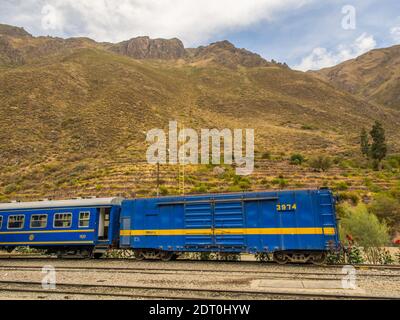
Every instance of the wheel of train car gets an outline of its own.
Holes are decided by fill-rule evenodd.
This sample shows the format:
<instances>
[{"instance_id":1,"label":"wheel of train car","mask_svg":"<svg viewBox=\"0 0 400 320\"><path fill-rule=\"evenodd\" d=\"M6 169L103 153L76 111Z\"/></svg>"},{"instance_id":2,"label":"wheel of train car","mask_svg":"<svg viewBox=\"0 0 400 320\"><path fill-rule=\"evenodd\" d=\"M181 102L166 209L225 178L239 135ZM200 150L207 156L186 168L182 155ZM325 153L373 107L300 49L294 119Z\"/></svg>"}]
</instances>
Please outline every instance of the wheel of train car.
<instances>
[{"instance_id":1,"label":"wheel of train car","mask_svg":"<svg viewBox=\"0 0 400 320\"><path fill-rule=\"evenodd\" d=\"M160 255L160 259L163 261L169 261L173 260L174 256L174 253L170 252L162 252Z\"/></svg>"},{"instance_id":2,"label":"wheel of train car","mask_svg":"<svg viewBox=\"0 0 400 320\"><path fill-rule=\"evenodd\" d=\"M276 263L281 264L286 264L288 261L288 257L282 252L275 252L273 255L273 259Z\"/></svg>"},{"instance_id":3,"label":"wheel of train car","mask_svg":"<svg viewBox=\"0 0 400 320\"><path fill-rule=\"evenodd\" d=\"M84 249L80 251L80 256L85 259L91 259L93 254L93 251L92 250Z\"/></svg>"},{"instance_id":4,"label":"wheel of train car","mask_svg":"<svg viewBox=\"0 0 400 320\"><path fill-rule=\"evenodd\" d=\"M311 258L311 262L315 265L321 265L325 264L327 257L327 256L326 252L322 252L314 254L312 260Z\"/></svg>"},{"instance_id":5,"label":"wheel of train car","mask_svg":"<svg viewBox=\"0 0 400 320\"><path fill-rule=\"evenodd\" d=\"M141 251L134 251L134 258L139 261L141 261L145 259L145 256L143 252Z\"/></svg>"},{"instance_id":6,"label":"wheel of train car","mask_svg":"<svg viewBox=\"0 0 400 320\"><path fill-rule=\"evenodd\" d=\"M176 259L180 256L179 255L174 253L171 259L173 261L178 260Z\"/></svg>"},{"instance_id":7,"label":"wheel of train car","mask_svg":"<svg viewBox=\"0 0 400 320\"><path fill-rule=\"evenodd\" d=\"M100 259L103 255L103 253L101 252L97 252L93 254L94 259Z\"/></svg>"}]
</instances>

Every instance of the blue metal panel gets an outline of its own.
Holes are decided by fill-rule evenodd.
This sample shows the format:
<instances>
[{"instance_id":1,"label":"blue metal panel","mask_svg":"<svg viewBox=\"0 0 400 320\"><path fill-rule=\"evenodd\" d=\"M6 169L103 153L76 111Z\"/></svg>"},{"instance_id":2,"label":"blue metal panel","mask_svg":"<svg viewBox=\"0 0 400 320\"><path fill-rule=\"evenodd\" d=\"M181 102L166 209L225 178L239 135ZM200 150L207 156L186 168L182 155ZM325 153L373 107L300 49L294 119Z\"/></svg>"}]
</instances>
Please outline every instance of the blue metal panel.
<instances>
[{"instance_id":1,"label":"blue metal panel","mask_svg":"<svg viewBox=\"0 0 400 320\"><path fill-rule=\"evenodd\" d=\"M335 201L331 194L328 190L320 190L318 193L319 214L320 218L320 222L324 228L337 228L336 214L335 209ZM323 240L326 248L328 249L332 247L335 243L339 242L338 235L337 233L333 235L327 234L323 234Z\"/></svg>"},{"instance_id":2,"label":"blue metal panel","mask_svg":"<svg viewBox=\"0 0 400 320\"><path fill-rule=\"evenodd\" d=\"M213 208L211 202L192 202L184 205L184 229L213 229ZM211 247L214 243L212 235L185 235L185 247L188 248L193 247L197 248L206 247Z\"/></svg>"},{"instance_id":3,"label":"blue metal panel","mask_svg":"<svg viewBox=\"0 0 400 320\"><path fill-rule=\"evenodd\" d=\"M231 201L215 201L214 214L214 229L224 229L237 228L243 230L244 226L244 222L243 201ZM220 231L215 234L215 245L219 248L244 248L245 244L245 237L243 231L238 231L233 235L223 232L225 231Z\"/></svg>"}]
</instances>

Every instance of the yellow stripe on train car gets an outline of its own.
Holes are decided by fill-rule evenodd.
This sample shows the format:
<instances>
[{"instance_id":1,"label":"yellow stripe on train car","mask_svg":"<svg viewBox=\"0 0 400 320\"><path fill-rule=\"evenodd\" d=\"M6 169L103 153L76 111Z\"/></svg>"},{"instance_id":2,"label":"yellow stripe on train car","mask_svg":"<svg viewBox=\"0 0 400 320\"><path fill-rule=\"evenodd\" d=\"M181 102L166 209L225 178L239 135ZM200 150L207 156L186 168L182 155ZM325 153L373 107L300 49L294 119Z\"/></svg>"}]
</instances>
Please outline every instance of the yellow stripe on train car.
<instances>
[{"instance_id":1,"label":"yellow stripe on train car","mask_svg":"<svg viewBox=\"0 0 400 320\"><path fill-rule=\"evenodd\" d=\"M120 236L162 236L185 235L248 235L323 235L321 234L330 235L335 235L336 231L335 228L218 228L214 229L174 229L152 230L120 230Z\"/></svg>"}]
</instances>

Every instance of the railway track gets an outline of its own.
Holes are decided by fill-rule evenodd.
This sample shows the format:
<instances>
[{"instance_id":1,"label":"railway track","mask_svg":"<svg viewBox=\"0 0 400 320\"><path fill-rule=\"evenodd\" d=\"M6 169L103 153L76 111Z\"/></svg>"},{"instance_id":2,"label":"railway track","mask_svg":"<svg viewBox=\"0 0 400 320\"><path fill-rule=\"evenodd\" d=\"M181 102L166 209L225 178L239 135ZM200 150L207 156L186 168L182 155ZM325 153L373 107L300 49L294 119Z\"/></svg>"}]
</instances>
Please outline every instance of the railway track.
<instances>
[{"instance_id":1,"label":"railway track","mask_svg":"<svg viewBox=\"0 0 400 320\"><path fill-rule=\"evenodd\" d=\"M342 279L343 275L342 273L310 272L277 271L275 270L266 271L256 270L237 270L193 269L171 268L152 268L112 267L80 266L54 266L60 272L107 272L105 273L114 272L136 274L155 274L166 275L170 274L175 275L199 275L210 274L214 275L232 277L233 275L243 277L243 274L250 275L257 275L257 279L288 279L299 278L303 280L338 280ZM0 266L0 270L21 271L40 271L43 266L12 265L8 266ZM400 274L393 274L371 273L359 273L357 277L370 277L389 278L396 281L400 281Z\"/></svg>"},{"instance_id":2,"label":"railway track","mask_svg":"<svg viewBox=\"0 0 400 320\"><path fill-rule=\"evenodd\" d=\"M319 268L341 268L345 266L351 265L357 269L380 269L389 270L400 271L400 265L389 265L367 264L340 264L324 265L318 266L310 264L288 264L283 266L288 268L303 267L312 269ZM255 265L274 265L279 266L275 262L244 261L235 261L213 260L199 260L183 259L179 259L175 261L169 263L187 263L202 264L206 263L227 264ZM40 260L63 261L71 261L76 260L81 261L86 259L73 257L69 258L62 258L62 259L51 256L37 255L0 255L0 260ZM104 258L100 261L131 261L129 262L137 261L133 258ZM158 261L151 261L154 262L160 262Z\"/></svg>"},{"instance_id":3,"label":"railway track","mask_svg":"<svg viewBox=\"0 0 400 320\"><path fill-rule=\"evenodd\" d=\"M117 297L135 299L178 299L182 300L189 299L205 299L209 300L222 299L277 299L340 299L363 300L400 300L400 298L394 297L353 294L320 293L280 291L238 290L212 289L188 288L145 286L121 286L109 285L87 284L65 283L58 283L56 289L52 290L42 288L40 282L22 281L0 281L0 292L8 292L38 294L80 296L113 298Z\"/></svg>"}]
</instances>

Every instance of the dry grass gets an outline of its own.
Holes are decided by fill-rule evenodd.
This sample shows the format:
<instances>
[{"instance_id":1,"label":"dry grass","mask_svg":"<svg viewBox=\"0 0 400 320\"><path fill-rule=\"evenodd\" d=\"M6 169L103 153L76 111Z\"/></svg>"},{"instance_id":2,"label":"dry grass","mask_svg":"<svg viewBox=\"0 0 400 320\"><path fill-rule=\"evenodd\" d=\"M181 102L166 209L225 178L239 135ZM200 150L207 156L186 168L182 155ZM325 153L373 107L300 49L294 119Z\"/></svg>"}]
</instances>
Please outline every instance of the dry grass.
<instances>
[{"instance_id":1,"label":"dry grass","mask_svg":"<svg viewBox=\"0 0 400 320\"><path fill-rule=\"evenodd\" d=\"M375 119L381 120L387 129L392 151L399 151L399 112L371 105L312 76L273 65L250 68L228 68L204 61L193 64L182 61L161 61L137 60L108 52L107 47L86 39L77 39L66 44L58 39L44 38L14 39L14 45L25 57L25 64L4 64L0 66L0 200L20 199L61 198L76 196L107 195L152 195L155 191L155 168L144 163L145 132L155 127L166 128L170 120L177 120L191 128L254 128L256 135L256 150L261 153L269 150L277 159L270 162L257 162L257 171L246 181L239 181L231 175L215 176L210 168L198 167L188 168L188 191L236 191L250 189L311 187L347 181L351 188L361 190L366 188L362 180L367 174L375 184L383 183L387 188L395 179L380 180L370 172L347 171L338 167L327 173L316 173L306 167L291 166L288 160L291 154L300 152L309 157L322 153L351 159L358 151L358 135L362 126L370 126ZM167 166L162 169L163 184L169 193L177 192L177 168Z\"/></svg>"}]
</instances>

